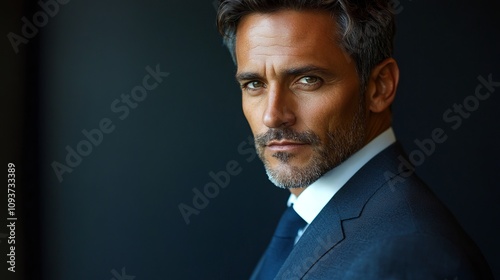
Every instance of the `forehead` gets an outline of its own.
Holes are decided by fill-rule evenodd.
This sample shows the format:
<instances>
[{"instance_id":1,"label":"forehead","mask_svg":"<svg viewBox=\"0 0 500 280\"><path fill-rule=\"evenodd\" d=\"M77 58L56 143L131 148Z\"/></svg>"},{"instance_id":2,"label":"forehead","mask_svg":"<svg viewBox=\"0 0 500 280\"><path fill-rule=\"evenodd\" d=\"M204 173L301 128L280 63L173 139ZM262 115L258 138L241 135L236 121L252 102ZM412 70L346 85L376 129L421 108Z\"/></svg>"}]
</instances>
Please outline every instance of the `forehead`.
<instances>
[{"instance_id":1,"label":"forehead","mask_svg":"<svg viewBox=\"0 0 500 280\"><path fill-rule=\"evenodd\" d=\"M265 60L306 59L319 62L327 60L333 57L345 56L343 51L338 44L337 25L331 14L327 12L310 10L304 11L285 10L271 13L254 13L244 16L238 25L236 36L236 56L238 64Z\"/></svg>"}]
</instances>

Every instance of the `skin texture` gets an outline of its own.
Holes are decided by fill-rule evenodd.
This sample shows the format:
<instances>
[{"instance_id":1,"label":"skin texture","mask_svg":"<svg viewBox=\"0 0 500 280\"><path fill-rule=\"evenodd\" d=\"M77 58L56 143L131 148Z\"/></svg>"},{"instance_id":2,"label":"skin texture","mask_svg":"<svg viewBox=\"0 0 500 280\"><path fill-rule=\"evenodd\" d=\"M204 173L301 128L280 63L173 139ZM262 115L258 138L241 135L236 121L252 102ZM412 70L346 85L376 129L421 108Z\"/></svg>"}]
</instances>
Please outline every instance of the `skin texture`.
<instances>
[{"instance_id":1,"label":"skin texture","mask_svg":"<svg viewBox=\"0 0 500 280\"><path fill-rule=\"evenodd\" d=\"M243 17L238 26L236 36L236 57L238 67L236 77L242 88L242 101L243 111L256 139L256 149L272 182L281 187L288 188L297 196L310 184L343 161L389 127L391 123L390 105L393 101L399 77L399 72L396 62L391 58L386 59L373 69L364 93L359 92L361 87L354 62L341 48L338 43L336 23L329 13L318 11L301 11L284 10L271 13L253 13Z\"/></svg>"}]
</instances>

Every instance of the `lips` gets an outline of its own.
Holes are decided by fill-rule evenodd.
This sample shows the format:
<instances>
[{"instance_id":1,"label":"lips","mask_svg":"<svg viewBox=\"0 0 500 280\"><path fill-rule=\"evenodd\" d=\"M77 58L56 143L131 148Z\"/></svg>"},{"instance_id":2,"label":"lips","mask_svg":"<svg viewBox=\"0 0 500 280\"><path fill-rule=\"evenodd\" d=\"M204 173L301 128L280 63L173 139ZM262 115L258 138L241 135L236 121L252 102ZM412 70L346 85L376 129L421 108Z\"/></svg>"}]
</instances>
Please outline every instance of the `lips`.
<instances>
[{"instance_id":1,"label":"lips","mask_svg":"<svg viewBox=\"0 0 500 280\"><path fill-rule=\"evenodd\" d=\"M266 145L266 149L267 148L274 151L289 151L302 148L303 147L307 145L307 143L293 141L285 140L281 140L279 141L271 141Z\"/></svg>"}]
</instances>

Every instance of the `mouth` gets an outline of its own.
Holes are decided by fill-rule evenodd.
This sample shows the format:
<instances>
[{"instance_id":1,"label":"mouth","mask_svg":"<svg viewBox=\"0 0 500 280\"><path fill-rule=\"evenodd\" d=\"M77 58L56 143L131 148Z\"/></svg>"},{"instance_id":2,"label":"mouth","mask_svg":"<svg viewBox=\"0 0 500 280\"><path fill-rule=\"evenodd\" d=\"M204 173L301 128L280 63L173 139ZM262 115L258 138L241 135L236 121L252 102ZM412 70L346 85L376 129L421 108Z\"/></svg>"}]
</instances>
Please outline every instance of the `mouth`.
<instances>
[{"instance_id":1,"label":"mouth","mask_svg":"<svg viewBox=\"0 0 500 280\"><path fill-rule=\"evenodd\" d=\"M282 140L278 141L274 140L268 143L265 147L270 150L275 152L282 151L286 151L290 152L291 151L300 149L308 145L307 143L286 140Z\"/></svg>"}]
</instances>

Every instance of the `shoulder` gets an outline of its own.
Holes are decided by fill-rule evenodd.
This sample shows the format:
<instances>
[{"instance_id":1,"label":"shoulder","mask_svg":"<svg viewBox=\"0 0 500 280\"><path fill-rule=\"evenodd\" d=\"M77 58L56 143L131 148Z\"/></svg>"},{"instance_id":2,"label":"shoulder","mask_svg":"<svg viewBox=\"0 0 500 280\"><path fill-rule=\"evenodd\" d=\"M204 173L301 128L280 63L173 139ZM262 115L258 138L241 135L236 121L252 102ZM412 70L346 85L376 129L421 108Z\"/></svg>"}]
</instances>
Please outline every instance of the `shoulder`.
<instances>
[{"instance_id":1,"label":"shoulder","mask_svg":"<svg viewBox=\"0 0 500 280\"><path fill-rule=\"evenodd\" d=\"M358 217L343 221L343 227L345 235L345 244L351 249L357 250L357 254L351 256L351 262L346 270L347 279L493 279L487 263L478 248L462 228L448 209L415 174L409 174L405 179L394 186L393 181L388 180L367 200Z\"/></svg>"},{"instance_id":2,"label":"shoulder","mask_svg":"<svg viewBox=\"0 0 500 280\"><path fill-rule=\"evenodd\" d=\"M394 236L375 243L360 252L358 256L347 270L346 279L451 279L492 279L489 269L484 265L483 260L478 260L476 256L463 248L462 244L458 244L441 236L436 236L418 233L399 236Z\"/></svg>"}]
</instances>

